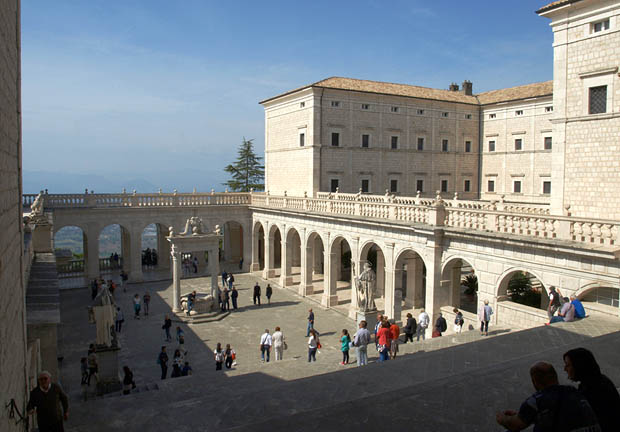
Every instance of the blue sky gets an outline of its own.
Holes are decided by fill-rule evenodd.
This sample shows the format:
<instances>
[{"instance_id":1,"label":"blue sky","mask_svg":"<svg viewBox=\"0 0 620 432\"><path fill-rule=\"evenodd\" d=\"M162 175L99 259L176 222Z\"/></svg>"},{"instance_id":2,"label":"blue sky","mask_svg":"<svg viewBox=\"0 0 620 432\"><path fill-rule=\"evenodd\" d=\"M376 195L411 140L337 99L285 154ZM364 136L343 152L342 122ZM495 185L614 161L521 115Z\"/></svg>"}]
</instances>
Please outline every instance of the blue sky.
<instances>
[{"instance_id":1,"label":"blue sky","mask_svg":"<svg viewBox=\"0 0 620 432\"><path fill-rule=\"evenodd\" d=\"M232 161L242 137L254 138L257 152L264 151L264 113L257 101L333 75L445 88L452 82L472 81L476 92L552 79L552 34L547 21L534 13L545 1L364 1L239 1L32 1L22 2L22 51L24 191L29 193L48 186L51 192L78 192L87 187L98 192L115 192L124 187L150 193L155 188L189 190L220 190L227 177L222 168Z\"/></svg>"}]
</instances>

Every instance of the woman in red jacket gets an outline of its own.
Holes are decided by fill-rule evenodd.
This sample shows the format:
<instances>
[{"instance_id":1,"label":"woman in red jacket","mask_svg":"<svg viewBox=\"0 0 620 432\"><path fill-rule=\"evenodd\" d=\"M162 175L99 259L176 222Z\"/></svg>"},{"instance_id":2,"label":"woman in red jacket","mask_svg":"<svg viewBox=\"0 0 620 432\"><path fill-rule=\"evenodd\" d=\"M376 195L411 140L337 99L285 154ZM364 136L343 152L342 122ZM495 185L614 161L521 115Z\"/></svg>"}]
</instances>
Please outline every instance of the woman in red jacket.
<instances>
[{"instance_id":1,"label":"woman in red jacket","mask_svg":"<svg viewBox=\"0 0 620 432\"><path fill-rule=\"evenodd\" d=\"M380 355L379 359L380 363L389 359L389 351L391 342L390 323L386 320L382 322L381 327L377 332L378 350Z\"/></svg>"}]
</instances>

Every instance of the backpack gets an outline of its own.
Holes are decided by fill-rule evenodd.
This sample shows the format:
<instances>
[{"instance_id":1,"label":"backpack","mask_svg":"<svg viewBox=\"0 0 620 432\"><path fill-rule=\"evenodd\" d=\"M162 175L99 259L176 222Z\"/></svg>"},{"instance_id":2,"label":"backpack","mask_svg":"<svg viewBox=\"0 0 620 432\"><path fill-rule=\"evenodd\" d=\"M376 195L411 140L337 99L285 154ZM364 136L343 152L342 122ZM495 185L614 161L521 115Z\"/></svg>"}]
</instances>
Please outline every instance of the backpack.
<instances>
[{"instance_id":1,"label":"backpack","mask_svg":"<svg viewBox=\"0 0 620 432\"><path fill-rule=\"evenodd\" d=\"M224 360L224 354L221 350L220 352L216 352L215 357L216 362L223 362Z\"/></svg>"}]
</instances>

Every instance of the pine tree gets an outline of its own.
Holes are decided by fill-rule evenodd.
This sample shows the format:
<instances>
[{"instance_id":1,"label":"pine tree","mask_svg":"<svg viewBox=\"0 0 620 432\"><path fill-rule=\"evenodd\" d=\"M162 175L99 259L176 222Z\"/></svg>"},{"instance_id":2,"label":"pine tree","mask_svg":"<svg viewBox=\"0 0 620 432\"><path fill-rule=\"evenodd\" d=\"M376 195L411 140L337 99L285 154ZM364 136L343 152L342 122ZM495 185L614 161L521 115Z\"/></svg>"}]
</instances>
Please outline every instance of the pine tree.
<instances>
[{"instance_id":1,"label":"pine tree","mask_svg":"<svg viewBox=\"0 0 620 432\"><path fill-rule=\"evenodd\" d=\"M263 158L256 155L253 149L253 139L246 140L244 136L241 146L239 147L237 160L233 164L229 164L224 170L231 175L232 179L223 184L235 192L248 192L252 189L257 190L264 190L264 167L261 163Z\"/></svg>"}]
</instances>

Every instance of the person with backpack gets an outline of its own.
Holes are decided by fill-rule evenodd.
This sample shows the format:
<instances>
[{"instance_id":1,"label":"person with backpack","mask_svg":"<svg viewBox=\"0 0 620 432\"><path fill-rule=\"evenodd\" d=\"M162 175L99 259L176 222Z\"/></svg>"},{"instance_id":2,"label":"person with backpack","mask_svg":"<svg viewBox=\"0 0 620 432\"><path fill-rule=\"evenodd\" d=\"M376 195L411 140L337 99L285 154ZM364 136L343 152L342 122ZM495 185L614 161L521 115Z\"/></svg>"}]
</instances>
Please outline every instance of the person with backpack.
<instances>
[{"instance_id":1,"label":"person with backpack","mask_svg":"<svg viewBox=\"0 0 620 432\"><path fill-rule=\"evenodd\" d=\"M216 364L216 370L222 370L222 365L225 359L225 354L223 350L222 349L221 343L218 342L217 345L216 349L214 351L214 356Z\"/></svg>"},{"instance_id":2,"label":"person with backpack","mask_svg":"<svg viewBox=\"0 0 620 432\"><path fill-rule=\"evenodd\" d=\"M347 329L343 329L342 332L340 340L341 344L341 350L343 355L343 359L340 365L347 365L349 362L349 352L351 340Z\"/></svg>"},{"instance_id":3,"label":"person with backpack","mask_svg":"<svg viewBox=\"0 0 620 432\"><path fill-rule=\"evenodd\" d=\"M454 308L453 311L455 314L454 326L454 330L455 334L459 334L462 332L462 328L464 324L464 320L463 315L458 309L459 308Z\"/></svg>"},{"instance_id":4,"label":"person with backpack","mask_svg":"<svg viewBox=\"0 0 620 432\"><path fill-rule=\"evenodd\" d=\"M441 312L440 312L436 321L435 325L435 329L433 333L433 337L441 337L443 332L444 333L447 329L447 323Z\"/></svg>"}]
</instances>

